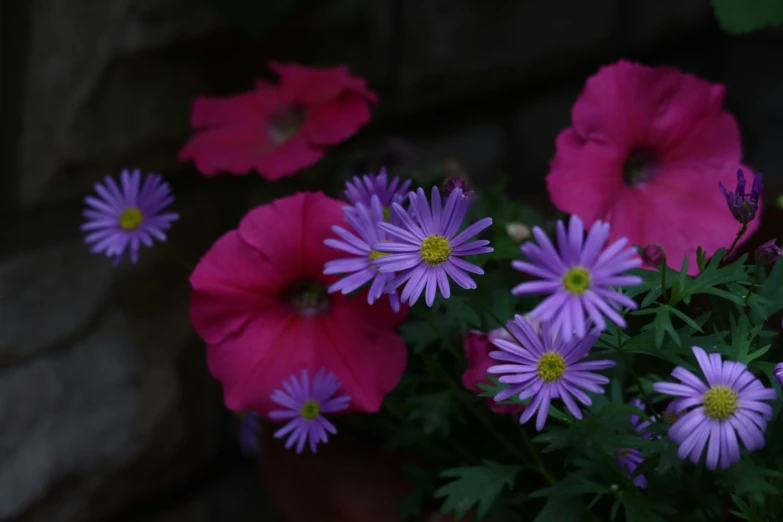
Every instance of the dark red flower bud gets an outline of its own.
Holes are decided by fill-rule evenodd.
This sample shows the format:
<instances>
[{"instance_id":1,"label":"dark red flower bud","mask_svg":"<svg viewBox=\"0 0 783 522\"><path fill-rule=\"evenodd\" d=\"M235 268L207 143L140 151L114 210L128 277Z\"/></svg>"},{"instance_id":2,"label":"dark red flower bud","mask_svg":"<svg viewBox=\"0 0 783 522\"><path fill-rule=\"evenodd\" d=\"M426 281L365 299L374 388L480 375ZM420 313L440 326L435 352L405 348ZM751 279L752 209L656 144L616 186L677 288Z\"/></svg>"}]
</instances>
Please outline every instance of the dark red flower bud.
<instances>
[{"instance_id":1,"label":"dark red flower bud","mask_svg":"<svg viewBox=\"0 0 783 522\"><path fill-rule=\"evenodd\" d=\"M642 254L643 262L649 266L658 266L662 264L665 259L665 255L664 251L660 245L656 244L651 244L644 248Z\"/></svg>"}]
</instances>

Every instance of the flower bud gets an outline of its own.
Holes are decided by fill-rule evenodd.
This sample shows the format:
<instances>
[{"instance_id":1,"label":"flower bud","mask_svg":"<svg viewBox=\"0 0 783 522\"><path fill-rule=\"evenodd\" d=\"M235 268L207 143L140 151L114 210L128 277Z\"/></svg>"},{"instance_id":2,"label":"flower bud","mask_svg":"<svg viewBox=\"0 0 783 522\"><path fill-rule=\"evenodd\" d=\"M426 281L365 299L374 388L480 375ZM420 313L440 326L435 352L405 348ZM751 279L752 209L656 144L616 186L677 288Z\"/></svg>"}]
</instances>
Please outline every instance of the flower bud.
<instances>
[{"instance_id":1,"label":"flower bud","mask_svg":"<svg viewBox=\"0 0 783 522\"><path fill-rule=\"evenodd\" d=\"M530 228L523 224L518 222L512 222L506 224L506 231L509 237L515 242L519 243L530 236L531 232Z\"/></svg>"},{"instance_id":2,"label":"flower bud","mask_svg":"<svg viewBox=\"0 0 783 522\"><path fill-rule=\"evenodd\" d=\"M665 255L664 251L660 245L656 244L651 244L644 248L642 254L643 262L648 266L658 266L662 264L665 259Z\"/></svg>"},{"instance_id":3,"label":"flower bud","mask_svg":"<svg viewBox=\"0 0 783 522\"><path fill-rule=\"evenodd\" d=\"M774 238L759 246L756 251L756 255L758 260L765 264L770 264L774 262L783 255L783 251L780 247L776 245L776 239Z\"/></svg>"},{"instance_id":4,"label":"flower bud","mask_svg":"<svg viewBox=\"0 0 783 522\"><path fill-rule=\"evenodd\" d=\"M782 388L783 386L783 363L777 363L773 371L773 374L775 379Z\"/></svg>"},{"instance_id":5,"label":"flower bud","mask_svg":"<svg viewBox=\"0 0 783 522\"><path fill-rule=\"evenodd\" d=\"M445 180L442 186L443 193L447 196L451 194L456 189L462 189L463 197L466 198L473 196L473 190L469 183L462 177L458 176L452 176Z\"/></svg>"}]
</instances>

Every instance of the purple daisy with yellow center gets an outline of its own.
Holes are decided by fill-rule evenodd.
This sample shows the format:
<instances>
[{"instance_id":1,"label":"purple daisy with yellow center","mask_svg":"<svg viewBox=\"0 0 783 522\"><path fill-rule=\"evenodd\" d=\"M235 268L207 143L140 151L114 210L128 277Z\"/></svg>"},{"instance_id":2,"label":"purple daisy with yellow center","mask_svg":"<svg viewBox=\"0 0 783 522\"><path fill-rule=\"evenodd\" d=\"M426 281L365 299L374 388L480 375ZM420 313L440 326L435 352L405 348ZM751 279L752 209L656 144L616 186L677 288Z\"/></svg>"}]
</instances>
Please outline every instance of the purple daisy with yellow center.
<instances>
[{"instance_id":1,"label":"purple daisy with yellow center","mask_svg":"<svg viewBox=\"0 0 783 522\"><path fill-rule=\"evenodd\" d=\"M400 272L388 285L392 289L406 283L401 295L401 301L413 305L424 291L426 304L432 306L438 289L445 299L450 296L449 276L463 289L476 289L476 284L467 273L482 274L484 270L460 257L493 252L487 240L468 241L492 224L492 218L484 218L474 223L458 234L470 202L462 196L462 192L459 188L452 190L444 206L438 187L433 187L431 194L431 206L422 189L410 194L410 213L398 203L392 203L392 210L401 225L380 222L377 227L398 241L377 242L371 249L390 255L379 257L373 261L381 272Z\"/></svg>"},{"instance_id":2,"label":"purple daisy with yellow center","mask_svg":"<svg viewBox=\"0 0 783 522\"><path fill-rule=\"evenodd\" d=\"M108 175L103 184L98 183L93 187L98 196L85 196L85 202L88 207L83 214L87 221L80 228L86 233L85 242L91 245L90 249L92 253L103 253L114 260L115 265L120 262L125 251L129 251L131 261L136 264L141 244L151 248L154 239L166 241L165 231L170 228L172 222L180 218L177 213L162 211L174 202L170 187L159 175L150 174L143 178L139 169L131 172L122 170L120 186Z\"/></svg>"},{"instance_id":3,"label":"purple daisy with yellow center","mask_svg":"<svg viewBox=\"0 0 783 522\"><path fill-rule=\"evenodd\" d=\"M355 176L352 180L346 183L345 198L354 205L361 203L368 207L371 205L371 200L373 195L377 195L388 217L388 210L393 202L402 202L408 194L411 183L410 179L402 180L396 176L389 182L386 169L382 167L378 174L368 174L361 177Z\"/></svg>"},{"instance_id":4,"label":"purple daisy with yellow center","mask_svg":"<svg viewBox=\"0 0 783 522\"><path fill-rule=\"evenodd\" d=\"M333 226L332 229L341 239L328 238L323 242L327 245L352 255L353 256L329 261L324 266L324 274L350 274L330 286L328 292L340 291L344 294L351 293L371 281L367 299L371 305L384 294L388 294L391 307L397 313L400 309L400 300L395 289L390 288L389 284L394 277L394 273L382 272L371 262L388 254L374 250L371 245L388 240L386 234L376 226L384 220L383 209L378 196L374 194L371 198L369 210L361 201L354 206L344 208L346 222L352 227L355 233L350 232L339 226Z\"/></svg>"},{"instance_id":5,"label":"purple daisy with yellow center","mask_svg":"<svg viewBox=\"0 0 783 522\"><path fill-rule=\"evenodd\" d=\"M308 442L311 450L315 454L318 443L327 442L329 433L334 434L338 431L335 426L321 414L338 412L347 408L350 401L350 396L334 397L342 386L338 378L332 373L320 368L311 383L306 370L302 370L300 380L294 375L282 383L283 390L276 389L269 397L285 409L270 411L267 417L274 421L290 421L274 433L275 438L287 437L286 450L296 445L296 452L301 453Z\"/></svg>"},{"instance_id":6,"label":"purple daisy with yellow center","mask_svg":"<svg viewBox=\"0 0 783 522\"><path fill-rule=\"evenodd\" d=\"M719 466L725 469L740 460L740 440L750 453L765 446L764 432L768 421L772 416L772 407L764 402L776 399L776 390L764 387L742 362L722 361L721 355L716 353L709 354L695 345L692 349L707 383L683 367L676 367L671 373L680 383L657 382L653 384L653 389L660 393L677 397L678 418L668 430L669 437L679 444L678 456L682 459L690 458L693 463L698 463L706 446L706 467L712 471Z\"/></svg>"},{"instance_id":7,"label":"purple daisy with yellow center","mask_svg":"<svg viewBox=\"0 0 783 522\"><path fill-rule=\"evenodd\" d=\"M498 338L491 341L500 351L489 352L490 357L508 363L489 367L488 373L501 375L499 381L510 385L493 397L497 403L516 395L521 400L532 398L520 418L520 423L525 423L536 413L536 428L539 432L544 426L552 399L560 398L574 417L581 420L582 413L576 401L588 406L593 403L585 391L600 394L604 393L603 385L608 383L609 379L592 371L614 367L616 362L609 360L583 361L601 333L594 327L585 337L566 339L556 333L551 322L547 321L542 322L540 332L535 329L521 316L517 316L506 324L513 337L513 341Z\"/></svg>"},{"instance_id":8,"label":"purple daisy with yellow center","mask_svg":"<svg viewBox=\"0 0 783 522\"><path fill-rule=\"evenodd\" d=\"M619 239L604 249L610 230L609 224L596 220L585 240L583 222L576 216L572 216L567 230L562 220L557 223L557 250L540 227L533 227L533 234L538 244L528 240L520 249L532 262L513 261L512 266L519 271L538 277L543 280L522 283L512 289L512 295L535 294L551 294L530 313L531 317L544 320L553 320L553 328L566 338L575 334L580 338L586 334L585 314L601 330L607 328L603 316L607 317L620 327L625 327L625 321L617 310L622 306L635 310L638 305L631 299L612 288L639 285L642 281L640 277L623 273L638 266L642 262L632 247L626 247L628 242L626 238Z\"/></svg>"}]
</instances>

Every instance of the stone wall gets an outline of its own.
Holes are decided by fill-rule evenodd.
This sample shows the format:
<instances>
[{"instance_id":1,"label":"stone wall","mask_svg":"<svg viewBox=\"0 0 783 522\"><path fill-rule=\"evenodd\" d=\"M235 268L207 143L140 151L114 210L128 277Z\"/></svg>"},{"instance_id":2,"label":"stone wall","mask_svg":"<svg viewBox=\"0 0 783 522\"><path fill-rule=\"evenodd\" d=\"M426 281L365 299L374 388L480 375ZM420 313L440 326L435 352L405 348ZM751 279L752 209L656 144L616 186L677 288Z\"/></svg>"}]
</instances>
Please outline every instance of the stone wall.
<instances>
[{"instance_id":1,"label":"stone wall","mask_svg":"<svg viewBox=\"0 0 783 522\"><path fill-rule=\"evenodd\" d=\"M570 108L587 74L620 57L675 65L729 85L729 105L742 123L749 163L774 176L781 171L779 148L783 136L782 73L767 66L783 48L780 31L733 38L718 32L706 0L614 0L534 2L525 0L339 0L329 4L308 0L263 35L245 36L208 0L12 0L0 6L0 368L0 520L33 522L269 520L252 467L237 455L229 417L221 410L219 390L206 371L202 346L189 327L187 270L220 231L234 225L249 203L297 188L318 186L320 178L310 174L269 186L256 177L206 180L176 161L176 152L189 135L188 111L195 95L240 92L263 74L267 58L326 64L345 63L370 81L381 97L376 120L347 148L376 146L391 135L413 145L415 166L454 157L479 184L507 172L515 190L525 195L540 193L557 132L568 125ZM126 166L164 173L174 184L182 219L173 226L170 243L143 253L139 265L115 268L106 259L90 256L79 235L81 198L95 181ZM324 165L338 164L342 154L338 149Z\"/></svg>"}]
</instances>

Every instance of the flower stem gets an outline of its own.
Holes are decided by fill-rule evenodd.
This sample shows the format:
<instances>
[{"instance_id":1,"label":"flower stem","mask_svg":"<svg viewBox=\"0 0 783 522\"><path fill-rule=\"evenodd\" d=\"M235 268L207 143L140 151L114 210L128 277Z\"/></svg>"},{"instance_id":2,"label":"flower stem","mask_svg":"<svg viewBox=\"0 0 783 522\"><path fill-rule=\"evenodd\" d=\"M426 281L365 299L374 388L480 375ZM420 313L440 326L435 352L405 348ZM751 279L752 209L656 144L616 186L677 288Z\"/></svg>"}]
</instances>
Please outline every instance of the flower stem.
<instances>
[{"instance_id":1,"label":"flower stem","mask_svg":"<svg viewBox=\"0 0 783 522\"><path fill-rule=\"evenodd\" d=\"M731 254L736 246L738 242L746 232L748 227L747 223L743 223L738 232L733 242L729 248L724 255L724 259L728 259Z\"/></svg>"},{"instance_id":2,"label":"flower stem","mask_svg":"<svg viewBox=\"0 0 783 522\"><path fill-rule=\"evenodd\" d=\"M540 457L533 444L529 436L521 424L517 423L518 431L519 431L526 446L536 462L537 468L540 474L552 485L557 482Z\"/></svg>"},{"instance_id":3,"label":"flower stem","mask_svg":"<svg viewBox=\"0 0 783 522\"><path fill-rule=\"evenodd\" d=\"M663 258L663 263L661 266L661 273L662 297L665 304L668 304L668 297L666 293L666 273L668 265L667 266L667 261L665 252Z\"/></svg>"},{"instance_id":4,"label":"flower stem","mask_svg":"<svg viewBox=\"0 0 783 522\"><path fill-rule=\"evenodd\" d=\"M618 338L618 342L616 349L619 354L621 359L631 375L642 399L645 404L650 411L650 415L645 411L642 412L648 422L654 423L655 419L652 417L655 412L655 407L650 397L645 391L640 379L629 362L626 355L622 349L621 331L618 326L617 330ZM657 436L654 433L653 436Z\"/></svg>"},{"instance_id":5,"label":"flower stem","mask_svg":"<svg viewBox=\"0 0 783 522\"><path fill-rule=\"evenodd\" d=\"M502 321L489 307L485 305L484 308L488 315L498 323L512 338L516 338L507 326L506 322Z\"/></svg>"},{"instance_id":6,"label":"flower stem","mask_svg":"<svg viewBox=\"0 0 783 522\"><path fill-rule=\"evenodd\" d=\"M521 425L517 422L517 427L521 434L528 451L532 456L535 462L535 466L530 466L535 468L550 484L554 484L556 480L546 467L539 455L527 433ZM485 310L489 316L493 318L497 323L501 325L512 338L516 338L507 326L489 307L485 305Z\"/></svg>"}]
</instances>

